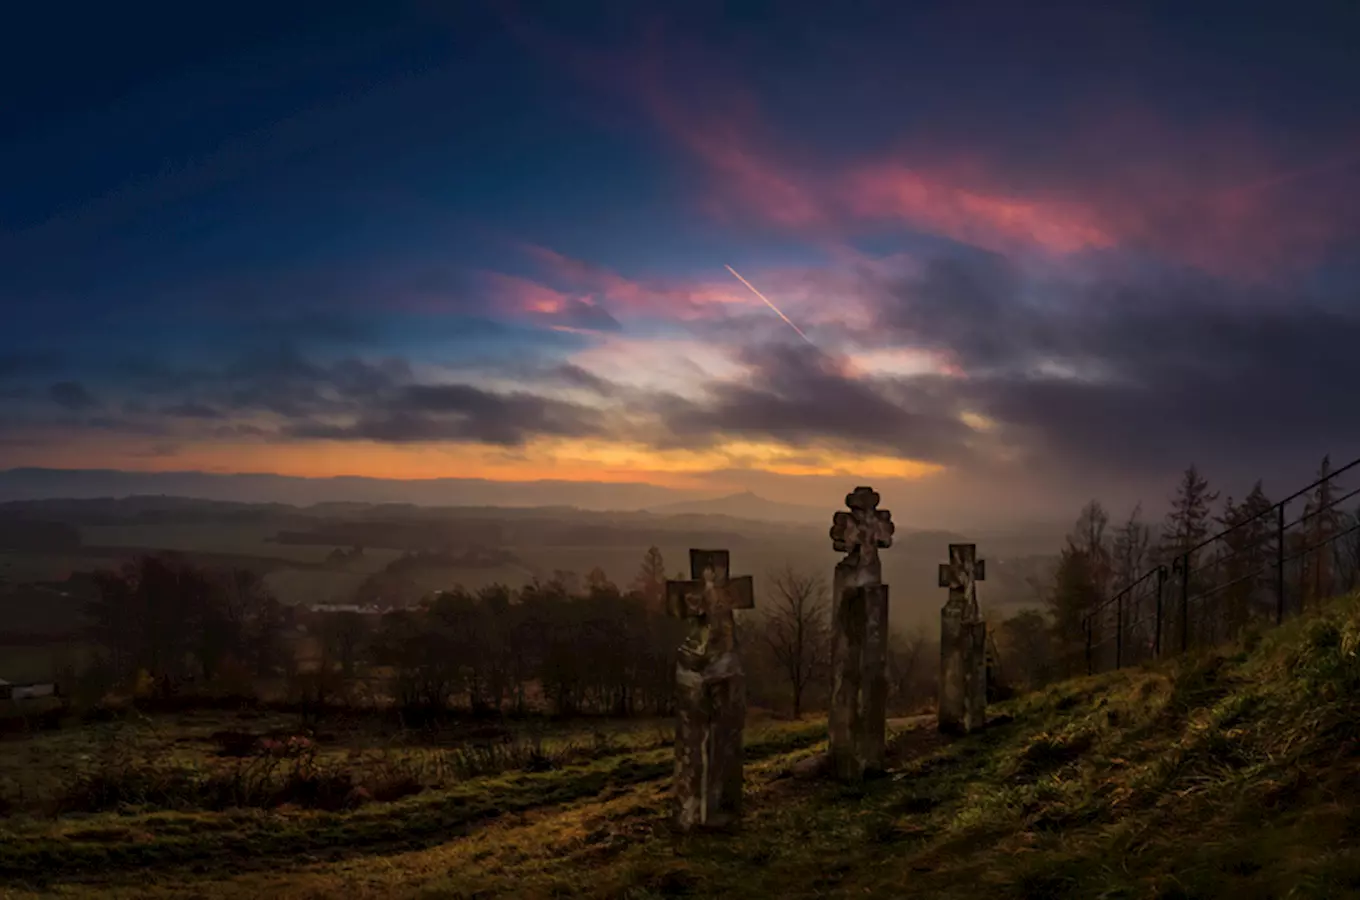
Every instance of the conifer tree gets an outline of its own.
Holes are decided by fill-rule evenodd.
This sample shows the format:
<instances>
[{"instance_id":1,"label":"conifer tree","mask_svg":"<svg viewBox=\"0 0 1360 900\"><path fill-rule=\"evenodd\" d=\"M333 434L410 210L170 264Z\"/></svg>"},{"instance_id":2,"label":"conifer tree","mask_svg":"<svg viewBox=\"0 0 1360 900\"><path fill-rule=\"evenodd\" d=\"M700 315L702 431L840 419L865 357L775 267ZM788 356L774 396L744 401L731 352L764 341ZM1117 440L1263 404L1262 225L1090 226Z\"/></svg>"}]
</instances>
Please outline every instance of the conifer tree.
<instances>
[{"instance_id":1,"label":"conifer tree","mask_svg":"<svg viewBox=\"0 0 1360 900\"><path fill-rule=\"evenodd\" d=\"M1318 485L1307 499L1304 513L1306 517L1302 533L1306 536L1301 563L1304 573L1304 605L1315 604L1327 599L1333 592L1335 549L1333 543L1340 530L1340 512L1336 509L1335 498L1340 490L1333 478L1329 455L1323 458L1317 475Z\"/></svg>"},{"instance_id":2,"label":"conifer tree","mask_svg":"<svg viewBox=\"0 0 1360 900\"><path fill-rule=\"evenodd\" d=\"M650 611L657 613L663 612L665 604L665 587L666 577L665 564L661 551L656 546L652 546L646 551L639 571L631 587L643 598L645 607Z\"/></svg>"},{"instance_id":3,"label":"conifer tree","mask_svg":"<svg viewBox=\"0 0 1360 900\"><path fill-rule=\"evenodd\" d=\"M1193 608L1186 611L1183 620L1177 604L1184 590L1192 601L1204 584L1204 574L1198 570L1202 551L1196 548L1208 537L1212 514L1212 505L1218 498L1217 492L1210 491L1208 482L1193 463L1183 474L1172 502L1172 507L1164 522L1161 546L1161 556L1179 568L1172 577L1172 596L1179 599L1169 608L1179 610L1170 620L1178 624L1172 630L1179 635L1181 621L1193 632L1192 622L1198 610Z\"/></svg>"}]
</instances>

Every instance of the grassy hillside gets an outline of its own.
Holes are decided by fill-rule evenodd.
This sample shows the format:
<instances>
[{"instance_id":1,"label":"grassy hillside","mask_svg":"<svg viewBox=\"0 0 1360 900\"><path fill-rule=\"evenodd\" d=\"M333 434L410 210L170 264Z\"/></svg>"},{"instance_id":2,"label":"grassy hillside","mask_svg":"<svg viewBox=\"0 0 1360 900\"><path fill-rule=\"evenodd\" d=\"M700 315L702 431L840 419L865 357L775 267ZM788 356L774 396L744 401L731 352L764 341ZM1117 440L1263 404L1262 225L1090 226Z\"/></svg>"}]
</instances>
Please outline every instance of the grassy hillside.
<instances>
[{"instance_id":1,"label":"grassy hillside","mask_svg":"<svg viewBox=\"0 0 1360 900\"><path fill-rule=\"evenodd\" d=\"M306 809L306 804L213 811L152 804L84 815L12 817L0 827L0 878L28 885L11 896L381 897L850 897L1339 897L1360 894L1360 600L1348 597L1318 614L1234 646L1153 667L1069 682L997 709L998 721L981 735L945 742L922 720L895 721L891 775L854 789L789 777L790 766L820 748L821 723L753 725L747 748L748 812L740 832L678 839L665 828L670 752L655 724L580 743L546 767L507 759L507 770L433 779L412 797L345 810ZM33 739L72 742L74 734Z\"/></svg>"}]
</instances>

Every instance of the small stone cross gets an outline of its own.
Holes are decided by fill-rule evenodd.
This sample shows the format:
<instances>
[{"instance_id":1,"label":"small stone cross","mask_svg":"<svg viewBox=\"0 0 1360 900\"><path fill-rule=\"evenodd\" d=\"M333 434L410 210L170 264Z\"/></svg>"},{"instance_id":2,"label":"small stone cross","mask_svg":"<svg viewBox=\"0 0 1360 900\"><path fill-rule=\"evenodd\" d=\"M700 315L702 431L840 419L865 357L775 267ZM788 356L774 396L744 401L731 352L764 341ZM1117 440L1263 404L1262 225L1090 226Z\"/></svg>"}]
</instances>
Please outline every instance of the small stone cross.
<instances>
[{"instance_id":1,"label":"small stone cross","mask_svg":"<svg viewBox=\"0 0 1360 900\"><path fill-rule=\"evenodd\" d=\"M850 511L835 512L830 533L835 551L848 553L846 562L864 567L873 566L879 562L878 549L891 547L895 527L889 511L876 509L881 496L869 487L858 487L845 498Z\"/></svg>"},{"instance_id":2,"label":"small stone cross","mask_svg":"<svg viewBox=\"0 0 1360 900\"><path fill-rule=\"evenodd\" d=\"M682 649L692 655L706 659L715 658L735 648L733 610L755 607L752 576L729 577L729 553L725 550L691 550L690 554L692 579L666 582L667 609L671 615L689 620L692 632Z\"/></svg>"},{"instance_id":3,"label":"small stone cross","mask_svg":"<svg viewBox=\"0 0 1360 900\"><path fill-rule=\"evenodd\" d=\"M952 598L956 592L963 596L966 603L974 582L985 580L985 560L976 559L976 544L949 544L950 563L939 565L938 586L950 588Z\"/></svg>"}]
</instances>

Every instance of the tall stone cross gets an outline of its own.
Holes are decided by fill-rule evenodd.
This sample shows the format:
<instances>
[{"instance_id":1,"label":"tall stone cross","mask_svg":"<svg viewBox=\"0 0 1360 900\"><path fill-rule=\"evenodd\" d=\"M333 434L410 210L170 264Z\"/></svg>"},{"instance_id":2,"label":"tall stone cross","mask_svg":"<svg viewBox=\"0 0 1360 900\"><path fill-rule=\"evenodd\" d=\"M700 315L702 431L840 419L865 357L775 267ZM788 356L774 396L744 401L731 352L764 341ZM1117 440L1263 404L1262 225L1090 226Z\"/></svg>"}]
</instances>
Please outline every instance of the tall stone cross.
<instances>
[{"instance_id":1,"label":"tall stone cross","mask_svg":"<svg viewBox=\"0 0 1360 900\"><path fill-rule=\"evenodd\" d=\"M888 587L883 584L879 550L891 547L894 528L889 511L877 509L881 496L868 487L858 487L845 498L848 511L835 512L830 533L834 549L847 554L836 566L833 584L832 632L833 688L829 724L829 752L832 772L841 781L855 781L885 766L887 681Z\"/></svg>"},{"instance_id":2,"label":"tall stone cross","mask_svg":"<svg viewBox=\"0 0 1360 900\"><path fill-rule=\"evenodd\" d=\"M834 514L830 533L835 551L847 553L843 563L877 583L881 583L881 565L878 550L890 547L895 529L889 511L876 509L881 497L869 487L858 487L845 498L850 511L839 511Z\"/></svg>"},{"instance_id":3,"label":"tall stone cross","mask_svg":"<svg viewBox=\"0 0 1360 900\"><path fill-rule=\"evenodd\" d=\"M688 621L690 632L678 651L676 678L677 721L674 789L676 825L684 832L701 826L720 827L733 823L741 812L745 681L735 638L734 610L755 607L752 576L729 577L729 551L691 549L691 580L666 582L667 611Z\"/></svg>"},{"instance_id":4,"label":"tall stone cross","mask_svg":"<svg viewBox=\"0 0 1360 900\"><path fill-rule=\"evenodd\" d=\"M949 544L950 563L939 566L938 584L949 589L949 597L941 612L941 647L938 707L938 728L945 733L968 733L984 726L986 714L986 626L980 617L975 583L985 579L985 563L977 558L975 544Z\"/></svg>"}]
</instances>

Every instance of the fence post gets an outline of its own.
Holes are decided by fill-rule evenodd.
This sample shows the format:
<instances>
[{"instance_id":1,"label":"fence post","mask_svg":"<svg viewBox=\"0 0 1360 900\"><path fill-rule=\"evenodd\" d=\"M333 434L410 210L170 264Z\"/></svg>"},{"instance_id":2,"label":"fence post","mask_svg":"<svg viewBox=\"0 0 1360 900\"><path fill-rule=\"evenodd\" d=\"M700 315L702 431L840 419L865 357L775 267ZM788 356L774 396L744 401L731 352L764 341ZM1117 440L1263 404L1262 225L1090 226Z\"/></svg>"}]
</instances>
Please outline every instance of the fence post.
<instances>
[{"instance_id":1,"label":"fence post","mask_svg":"<svg viewBox=\"0 0 1360 900\"><path fill-rule=\"evenodd\" d=\"M1083 623L1086 637L1085 648L1086 672L1088 676L1093 674L1093 644L1092 646L1093 634L1091 621L1088 616Z\"/></svg>"},{"instance_id":2,"label":"fence post","mask_svg":"<svg viewBox=\"0 0 1360 900\"><path fill-rule=\"evenodd\" d=\"M1163 607L1164 589L1167 578L1167 571L1165 565L1158 565L1156 580L1155 628L1153 653L1155 659L1161 659L1162 635L1164 624Z\"/></svg>"},{"instance_id":3,"label":"fence post","mask_svg":"<svg viewBox=\"0 0 1360 900\"><path fill-rule=\"evenodd\" d=\"M1277 523L1276 572L1276 626L1282 624L1285 605L1285 539L1286 519L1285 502L1281 502L1278 507Z\"/></svg>"},{"instance_id":4,"label":"fence post","mask_svg":"<svg viewBox=\"0 0 1360 900\"><path fill-rule=\"evenodd\" d=\"M1188 552L1177 559L1181 570L1180 611L1180 636L1181 652L1184 653L1188 648L1189 626L1188 604L1189 600L1190 574L1190 556Z\"/></svg>"},{"instance_id":5,"label":"fence post","mask_svg":"<svg viewBox=\"0 0 1360 900\"><path fill-rule=\"evenodd\" d=\"M1121 591L1116 598L1116 614L1117 618L1116 627L1116 669L1122 668L1123 664L1123 637L1124 615L1124 601L1125 591Z\"/></svg>"}]
</instances>

